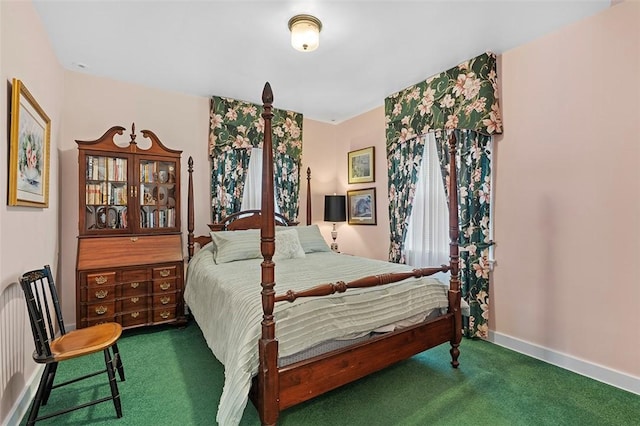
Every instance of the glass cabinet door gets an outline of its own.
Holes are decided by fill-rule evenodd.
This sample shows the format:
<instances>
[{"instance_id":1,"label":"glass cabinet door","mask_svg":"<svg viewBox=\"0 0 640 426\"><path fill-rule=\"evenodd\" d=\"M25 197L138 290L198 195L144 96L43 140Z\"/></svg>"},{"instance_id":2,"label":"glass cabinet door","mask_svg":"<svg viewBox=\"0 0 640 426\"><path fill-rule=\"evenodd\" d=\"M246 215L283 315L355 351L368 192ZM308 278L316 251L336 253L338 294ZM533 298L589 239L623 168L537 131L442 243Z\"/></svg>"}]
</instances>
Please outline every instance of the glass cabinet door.
<instances>
[{"instance_id":1,"label":"glass cabinet door","mask_svg":"<svg viewBox=\"0 0 640 426\"><path fill-rule=\"evenodd\" d=\"M171 228L176 228L176 163L172 161L148 160L140 160L139 167L139 188L140 218L139 228L147 230Z\"/></svg>"},{"instance_id":2,"label":"glass cabinet door","mask_svg":"<svg viewBox=\"0 0 640 426\"><path fill-rule=\"evenodd\" d=\"M129 228L127 212L128 189L127 174L127 158L92 155L85 156L86 163L85 190L85 213L84 221L85 231L116 230L123 230Z\"/></svg>"}]
</instances>

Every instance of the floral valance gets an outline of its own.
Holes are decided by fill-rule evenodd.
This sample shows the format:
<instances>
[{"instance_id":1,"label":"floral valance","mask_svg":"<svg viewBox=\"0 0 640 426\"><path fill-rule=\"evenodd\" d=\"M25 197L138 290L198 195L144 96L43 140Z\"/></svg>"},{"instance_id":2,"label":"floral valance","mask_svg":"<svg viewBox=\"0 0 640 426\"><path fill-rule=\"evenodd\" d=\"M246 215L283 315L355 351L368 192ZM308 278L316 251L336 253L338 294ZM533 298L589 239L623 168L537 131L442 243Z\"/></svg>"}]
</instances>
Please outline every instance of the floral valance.
<instances>
[{"instance_id":1,"label":"floral valance","mask_svg":"<svg viewBox=\"0 0 640 426\"><path fill-rule=\"evenodd\" d=\"M264 119L260 116L264 108L260 105L233 99L213 96L210 102L209 155L213 157L223 152L234 149L249 149L253 147L262 147L264 134ZM302 145L302 130L303 114L274 108L272 123L274 151L296 159L301 159Z\"/></svg>"},{"instance_id":2,"label":"floral valance","mask_svg":"<svg viewBox=\"0 0 640 426\"><path fill-rule=\"evenodd\" d=\"M387 124L387 147L398 142L403 142L434 129L468 129L489 135L502 133L502 124L498 100L496 64L496 54L487 52L415 85L409 87L385 99L385 113Z\"/></svg>"}]
</instances>

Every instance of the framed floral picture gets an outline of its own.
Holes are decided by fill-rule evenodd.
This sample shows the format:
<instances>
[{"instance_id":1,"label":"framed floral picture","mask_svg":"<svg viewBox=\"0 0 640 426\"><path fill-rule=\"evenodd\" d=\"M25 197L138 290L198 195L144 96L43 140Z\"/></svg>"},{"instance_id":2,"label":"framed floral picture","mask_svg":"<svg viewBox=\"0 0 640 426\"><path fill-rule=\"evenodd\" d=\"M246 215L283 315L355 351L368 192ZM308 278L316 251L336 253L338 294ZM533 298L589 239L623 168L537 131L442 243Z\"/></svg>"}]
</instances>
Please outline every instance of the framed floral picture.
<instances>
[{"instance_id":1,"label":"framed floral picture","mask_svg":"<svg viewBox=\"0 0 640 426\"><path fill-rule=\"evenodd\" d=\"M355 190L347 191L347 200L348 224L355 225L377 225L376 212L376 192L375 187Z\"/></svg>"},{"instance_id":2,"label":"framed floral picture","mask_svg":"<svg viewBox=\"0 0 640 426\"><path fill-rule=\"evenodd\" d=\"M11 92L10 147L8 205L15 206L48 207L50 143L50 120L23 83L17 79L13 79Z\"/></svg>"},{"instance_id":3,"label":"framed floral picture","mask_svg":"<svg viewBox=\"0 0 640 426\"><path fill-rule=\"evenodd\" d=\"M354 151L348 153L348 184L375 182L375 174L374 165L375 161L374 150L374 146Z\"/></svg>"}]
</instances>

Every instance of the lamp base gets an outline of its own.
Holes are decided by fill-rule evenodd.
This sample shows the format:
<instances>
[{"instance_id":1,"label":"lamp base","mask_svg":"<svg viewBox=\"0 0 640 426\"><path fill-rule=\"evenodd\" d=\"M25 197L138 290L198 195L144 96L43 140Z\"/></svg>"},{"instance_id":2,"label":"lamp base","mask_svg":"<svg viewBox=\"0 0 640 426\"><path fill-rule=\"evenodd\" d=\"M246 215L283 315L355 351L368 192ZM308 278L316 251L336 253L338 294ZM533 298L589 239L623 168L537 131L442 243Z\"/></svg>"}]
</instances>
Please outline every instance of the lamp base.
<instances>
[{"instance_id":1,"label":"lamp base","mask_svg":"<svg viewBox=\"0 0 640 426\"><path fill-rule=\"evenodd\" d=\"M339 252L338 250L338 246L336 242L337 236L336 224L334 223L333 222L333 227L331 232L331 236L333 240L333 242L331 245L331 250L334 252Z\"/></svg>"}]
</instances>

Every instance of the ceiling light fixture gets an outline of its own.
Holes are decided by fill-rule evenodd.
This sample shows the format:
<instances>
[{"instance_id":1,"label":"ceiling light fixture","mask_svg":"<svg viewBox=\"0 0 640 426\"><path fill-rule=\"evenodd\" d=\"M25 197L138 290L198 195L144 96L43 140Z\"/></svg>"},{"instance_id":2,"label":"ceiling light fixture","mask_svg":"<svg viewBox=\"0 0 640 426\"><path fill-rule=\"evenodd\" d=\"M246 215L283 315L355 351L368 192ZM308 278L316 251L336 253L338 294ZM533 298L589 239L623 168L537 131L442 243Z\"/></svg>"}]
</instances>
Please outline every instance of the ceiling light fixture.
<instances>
[{"instance_id":1,"label":"ceiling light fixture","mask_svg":"<svg viewBox=\"0 0 640 426\"><path fill-rule=\"evenodd\" d=\"M289 21L288 26L291 32L291 45L297 50L304 52L309 52L315 50L319 45L319 34L322 28L322 24L320 20L313 16L304 14L293 16Z\"/></svg>"}]
</instances>

